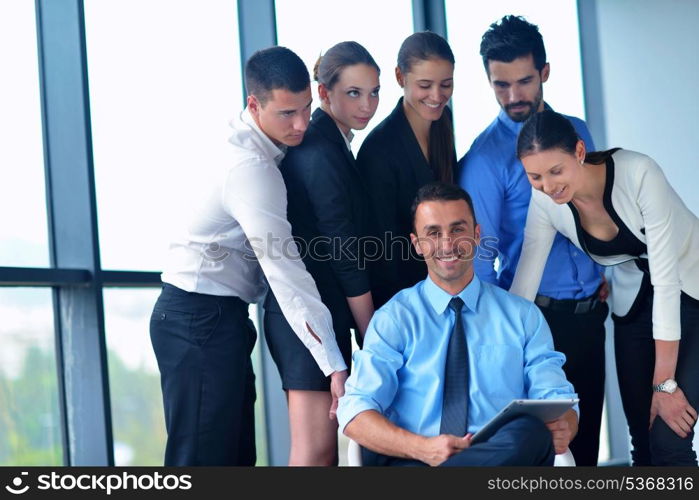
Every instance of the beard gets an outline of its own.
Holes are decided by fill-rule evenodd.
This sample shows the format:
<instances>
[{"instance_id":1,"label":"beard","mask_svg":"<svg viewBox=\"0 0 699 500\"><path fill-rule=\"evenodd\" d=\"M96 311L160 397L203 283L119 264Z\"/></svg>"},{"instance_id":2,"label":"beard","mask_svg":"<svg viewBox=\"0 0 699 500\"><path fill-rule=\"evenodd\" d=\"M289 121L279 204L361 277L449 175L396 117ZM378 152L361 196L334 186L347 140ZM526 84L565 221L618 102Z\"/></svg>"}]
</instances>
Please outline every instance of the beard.
<instances>
[{"instance_id":1,"label":"beard","mask_svg":"<svg viewBox=\"0 0 699 500\"><path fill-rule=\"evenodd\" d=\"M504 107L504 110L511 119L516 122L524 122L533 114L537 112L543 100L543 84L540 84L539 91L533 101L521 101L509 104ZM519 106L528 106L525 111L512 112L511 109Z\"/></svg>"}]
</instances>

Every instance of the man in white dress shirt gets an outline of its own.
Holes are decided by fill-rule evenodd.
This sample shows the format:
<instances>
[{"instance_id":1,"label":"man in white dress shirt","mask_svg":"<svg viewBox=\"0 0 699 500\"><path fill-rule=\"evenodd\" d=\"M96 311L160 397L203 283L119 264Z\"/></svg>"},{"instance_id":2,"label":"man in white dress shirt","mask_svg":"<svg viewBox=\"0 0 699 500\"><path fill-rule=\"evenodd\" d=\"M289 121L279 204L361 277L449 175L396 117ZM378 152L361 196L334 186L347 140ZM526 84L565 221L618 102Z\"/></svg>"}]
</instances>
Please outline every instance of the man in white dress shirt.
<instances>
[{"instance_id":1,"label":"man in white dress shirt","mask_svg":"<svg viewBox=\"0 0 699 500\"><path fill-rule=\"evenodd\" d=\"M164 465L254 465L256 460L254 422L255 385L250 355L256 340L255 329L248 316L248 304L260 301L269 283L286 318L325 374L331 377L331 391L333 395L332 418L347 377L347 369L335 340L330 313L322 303L313 279L307 272L292 241L291 228L286 219L286 189L278 167L288 146L300 145L310 119L311 93L308 71L298 55L283 47L273 47L255 53L246 63L247 108L232 123L232 159L214 178L198 202L194 204L178 238L171 243L167 263L162 274L163 290L155 306L151 320L151 338L160 369L168 437Z\"/></svg>"}]
</instances>

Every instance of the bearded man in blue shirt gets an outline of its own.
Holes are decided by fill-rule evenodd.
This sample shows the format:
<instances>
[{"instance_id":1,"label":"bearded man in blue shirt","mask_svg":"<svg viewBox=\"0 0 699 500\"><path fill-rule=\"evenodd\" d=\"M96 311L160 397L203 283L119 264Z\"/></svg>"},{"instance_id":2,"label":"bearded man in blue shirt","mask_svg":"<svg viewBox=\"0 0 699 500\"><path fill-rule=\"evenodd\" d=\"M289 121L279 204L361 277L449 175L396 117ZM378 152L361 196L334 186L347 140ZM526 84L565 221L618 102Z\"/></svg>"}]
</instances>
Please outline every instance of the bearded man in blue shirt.
<instances>
[{"instance_id":1,"label":"bearded man in blue shirt","mask_svg":"<svg viewBox=\"0 0 699 500\"><path fill-rule=\"evenodd\" d=\"M549 329L541 313L533 303L480 280L474 273L472 260L479 241L479 229L469 194L457 186L433 182L420 189L413 205L414 232L410 237L418 253L424 257L428 268L428 278L397 294L374 314L365 336L363 349L354 353L354 367L339 404L337 416L343 432L364 447L363 465L414 466L552 465L555 453L563 453L577 431L577 406L556 420L545 424L532 416L518 417L504 425L487 441L471 444L472 436L513 399L571 399L577 396L561 369L566 357L554 350ZM454 353L462 355L461 365L454 373ZM463 343L460 350L453 348L455 340Z\"/></svg>"},{"instance_id":2,"label":"bearded man in blue shirt","mask_svg":"<svg viewBox=\"0 0 699 500\"><path fill-rule=\"evenodd\" d=\"M487 76L501 110L496 119L477 137L467 154L459 162L459 183L471 195L480 220L482 245L474 266L476 275L482 280L509 290L520 256L531 190L525 171L515 152L516 139L524 121L532 114L551 108L543 101L543 83L548 80L550 72L542 37L536 26L519 17L510 15L491 25L482 38L480 50ZM579 434L571 446L577 465L597 465L601 419L604 393L605 343L604 322L608 313L606 286L602 286L604 270L559 233L552 248L535 302L541 309L552 331L555 348L567 355L566 374L580 395L581 418ZM595 148L589 132L583 120L568 116L580 136L591 151ZM497 273L494 263L497 257L498 263Z\"/></svg>"}]
</instances>

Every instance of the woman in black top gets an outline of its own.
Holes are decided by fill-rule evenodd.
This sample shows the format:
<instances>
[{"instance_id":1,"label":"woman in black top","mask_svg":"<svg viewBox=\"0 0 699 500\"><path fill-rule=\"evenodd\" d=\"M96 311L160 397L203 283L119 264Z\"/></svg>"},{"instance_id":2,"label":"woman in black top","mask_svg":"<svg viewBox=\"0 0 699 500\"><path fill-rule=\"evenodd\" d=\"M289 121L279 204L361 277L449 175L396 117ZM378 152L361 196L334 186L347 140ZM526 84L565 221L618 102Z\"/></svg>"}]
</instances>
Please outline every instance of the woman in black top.
<instances>
[{"instance_id":1,"label":"woman in black top","mask_svg":"<svg viewBox=\"0 0 699 500\"><path fill-rule=\"evenodd\" d=\"M419 188L435 180L451 182L456 161L451 113L447 106L453 91L454 56L446 40L432 32L419 32L407 37L399 50L396 77L404 92L392 113L369 134L358 153L357 162L366 179L371 205L372 234L381 241L378 251L370 256L367 244L367 259L371 258L371 288L376 307L381 306L400 290L415 284L427 276L424 263L413 250L409 236L413 229L409 209Z\"/></svg>"},{"instance_id":2,"label":"woman in black top","mask_svg":"<svg viewBox=\"0 0 699 500\"><path fill-rule=\"evenodd\" d=\"M346 363L350 367L351 347L350 328L356 328L362 337L374 311L367 272L362 265L358 237L366 232L367 204L365 188L350 148L352 130L364 129L378 108L379 68L369 53L357 42L342 42L332 47L319 59L314 71L322 106L314 112L302 144L289 150L280 167L287 188L288 200L287 216L306 268L314 278L322 300L331 312L337 341ZM291 437L290 465L320 466L337 464L337 427L330 389L330 379L321 372L308 350L290 328L271 292L265 303L265 330L268 346L280 372L283 387L288 396ZM336 388L341 395L345 388Z\"/></svg>"}]
</instances>

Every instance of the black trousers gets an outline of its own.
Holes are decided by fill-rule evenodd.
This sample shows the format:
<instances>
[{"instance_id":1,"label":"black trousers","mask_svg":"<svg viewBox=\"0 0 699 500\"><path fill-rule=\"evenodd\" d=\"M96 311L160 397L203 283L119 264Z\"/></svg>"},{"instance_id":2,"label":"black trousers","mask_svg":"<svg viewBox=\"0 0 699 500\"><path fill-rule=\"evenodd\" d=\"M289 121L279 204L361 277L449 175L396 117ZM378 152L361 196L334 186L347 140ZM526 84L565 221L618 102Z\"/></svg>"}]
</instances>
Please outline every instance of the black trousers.
<instances>
[{"instance_id":1,"label":"black trousers","mask_svg":"<svg viewBox=\"0 0 699 500\"><path fill-rule=\"evenodd\" d=\"M556 455L553 447L551 431L536 417L525 415L516 418L502 426L490 439L472 446L451 457L439 466L445 467L478 466L552 466ZM427 464L420 461L387 456L362 448L362 466L426 466Z\"/></svg>"},{"instance_id":2,"label":"black trousers","mask_svg":"<svg viewBox=\"0 0 699 500\"><path fill-rule=\"evenodd\" d=\"M580 419L578 433L569 446L578 466L596 466L599 450L601 421L604 398L605 366L605 331L604 322L609 311L607 303L599 303L590 311L583 314L575 314L571 312L557 311L550 308L540 307L551 330L556 350L565 354L567 360L563 367L567 379L572 383L579 398Z\"/></svg>"},{"instance_id":3,"label":"black trousers","mask_svg":"<svg viewBox=\"0 0 699 500\"><path fill-rule=\"evenodd\" d=\"M655 359L655 344L652 334L652 316L653 292L647 294L643 307L631 321L615 318L615 356L622 402L632 440L632 465L644 466L654 465L695 466L697 462L696 452L692 448L694 431L686 438L680 438L658 415L649 431L650 408L652 397L652 387ZM692 408L699 409L699 302L682 293L681 302L681 337L675 378Z\"/></svg>"},{"instance_id":4,"label":"black trousers","mask_svg":"<svg viewBox=\"0 0 699 500\"><path fill-rule=\"evenodd\" d=\"M256 331L248 316L248 304L236 297L223 297L186 292L166 283L152 313L150 325L151 338L161 374L165 419L168 436L165 457L165 466L224 466L228 465L253 466L256 460L254 415L255 381L250 355L256 340Z\"/></svg>"}]
</instances>

